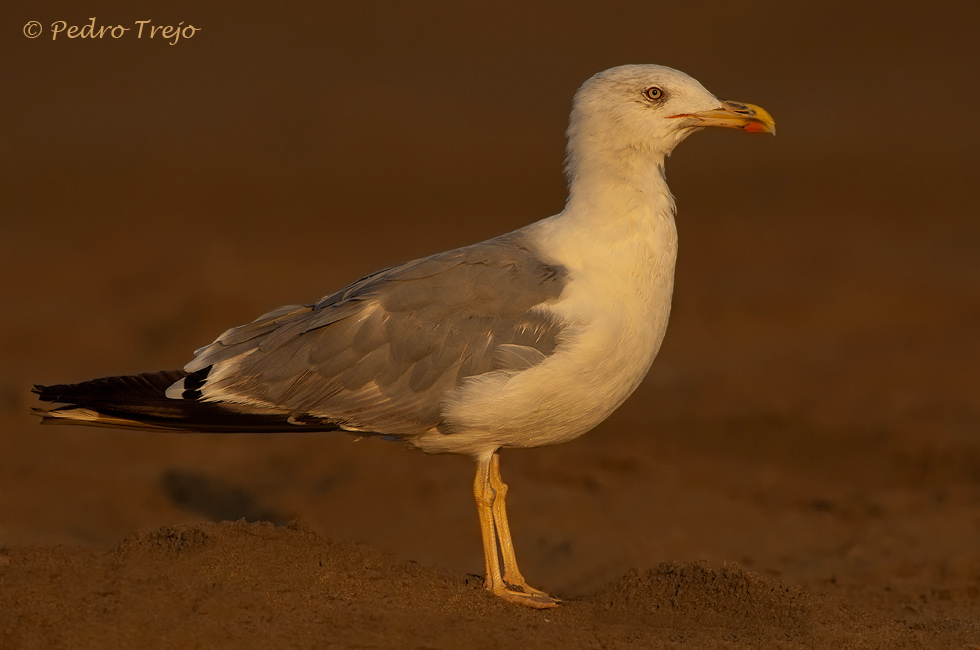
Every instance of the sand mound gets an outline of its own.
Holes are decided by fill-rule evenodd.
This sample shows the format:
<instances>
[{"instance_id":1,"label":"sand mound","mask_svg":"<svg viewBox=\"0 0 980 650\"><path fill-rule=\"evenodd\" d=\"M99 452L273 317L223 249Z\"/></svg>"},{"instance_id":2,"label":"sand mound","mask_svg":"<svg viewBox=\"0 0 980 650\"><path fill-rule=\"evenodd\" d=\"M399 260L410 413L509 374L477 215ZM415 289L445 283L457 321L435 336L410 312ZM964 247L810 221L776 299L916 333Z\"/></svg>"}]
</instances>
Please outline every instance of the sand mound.
<instances>
[{"instance_id":1,"label":"sand mound","mask_svg":"<svg viewBox=\"0 0 980 650\"><path fill-rule=\"evenodd\" d=\"M608 585L589 599L595 603L597 621L643 631L642 641L656 646L676 644L709 647L785 647L789 648L842 647L853 648L904 647L902 631L897 625L853 613L842 603L746 570L736 565L712 566L704 562L684 563L663 563L655 569L631 572Z\"/></svg>"},{"instance_id":2,"label":"sand mound","mask_svg":"<svg viewBox=\"0 0 980 650\"><path fill-rule=\"evenodd\" d=\"M203 647L266 648L270 647L489 648L519 643L525 647L873 648L909 645L909 634L892 624L851 613L843 604L730 565L717 567L702 563L672 563L645 571L633 571L586 598L565 603L558 611L537 612L515 607L487 595L478 578L394 559L369 547L324 539L297 523L286 527L240 521L167 528L129 537L112 549L92 552L69 548L8 549L0 565L0 646L7 648Z\"/></svg>"}]
</instances>

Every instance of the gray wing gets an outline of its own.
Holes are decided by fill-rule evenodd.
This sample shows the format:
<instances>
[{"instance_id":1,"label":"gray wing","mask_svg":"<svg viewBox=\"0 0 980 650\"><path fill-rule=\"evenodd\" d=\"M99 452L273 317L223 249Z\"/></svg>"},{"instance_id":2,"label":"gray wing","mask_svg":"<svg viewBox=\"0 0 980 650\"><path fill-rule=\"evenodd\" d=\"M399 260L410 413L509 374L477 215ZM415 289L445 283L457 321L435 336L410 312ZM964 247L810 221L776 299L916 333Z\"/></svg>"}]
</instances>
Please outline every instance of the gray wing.
<instances>
[{"instance_id":1,"label":"gray wing","mask_svg":"<svg viewBox=\"0 0 980 650\"><path fill-rule=\"evenodd\" d=\"M514 234L383 270L311 305L283 307L247 325L227 331L184 368L191 374L168 391L168 396L251 404L290 413L299 425L305 418L330 419L343 429L391 434L419 433L439 424L443 396L466 377L498 370L522 370L538 364L554 351L561 325L539 307L557 299L567 281L565 269L544 263Z\"/></svg>"}]
</instances>

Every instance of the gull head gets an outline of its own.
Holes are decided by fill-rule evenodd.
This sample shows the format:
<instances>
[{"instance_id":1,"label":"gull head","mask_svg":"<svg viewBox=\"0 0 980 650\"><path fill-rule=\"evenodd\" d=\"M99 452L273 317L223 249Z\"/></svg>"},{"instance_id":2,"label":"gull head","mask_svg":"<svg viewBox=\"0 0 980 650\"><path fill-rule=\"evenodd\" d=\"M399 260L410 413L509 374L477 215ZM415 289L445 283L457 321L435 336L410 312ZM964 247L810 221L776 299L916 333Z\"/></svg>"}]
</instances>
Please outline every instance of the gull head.
<instances>
[{"instance_id":1,"label":"gull head","mask_svg":"<svg viewBox=\"0 0 980 650\"><path fill-rule=\"evenodd\" d=\"M687 136L700 129L713 126L739 129L750 132L775 133L775 121L763 108L749 104L719 100L694 79L680 71L658 65L624 65L597 74L584 83L576 95L568 131L569 141L569 167L574 167L577 158L606 152L611 155L652 154L662 160Z\"/></svg>"}]
</instances>

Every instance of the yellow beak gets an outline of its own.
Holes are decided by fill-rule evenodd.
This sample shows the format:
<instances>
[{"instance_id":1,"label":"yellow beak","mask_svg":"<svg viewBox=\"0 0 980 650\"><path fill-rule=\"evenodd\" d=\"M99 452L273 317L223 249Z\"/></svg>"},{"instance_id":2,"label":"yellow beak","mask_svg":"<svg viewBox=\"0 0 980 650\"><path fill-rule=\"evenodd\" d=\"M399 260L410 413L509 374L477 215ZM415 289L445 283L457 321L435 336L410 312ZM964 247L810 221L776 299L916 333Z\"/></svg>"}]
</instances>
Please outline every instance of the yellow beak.
<instances>
[{"instance_id":1,"label":"yellow beak","mask_svg":"<svg viewBox=\"0 0 980 650\"><path fill-rule=\"evenodd\" d=\"M670 116L674 118L688 117L696 120L696 125L706 127L711 126L741 129L748 132L759 133L770 133L775 135L775 121L767 111L757 105L727 101L723 101L721 108L693 113Z\"/></svg>"}]
</instances>

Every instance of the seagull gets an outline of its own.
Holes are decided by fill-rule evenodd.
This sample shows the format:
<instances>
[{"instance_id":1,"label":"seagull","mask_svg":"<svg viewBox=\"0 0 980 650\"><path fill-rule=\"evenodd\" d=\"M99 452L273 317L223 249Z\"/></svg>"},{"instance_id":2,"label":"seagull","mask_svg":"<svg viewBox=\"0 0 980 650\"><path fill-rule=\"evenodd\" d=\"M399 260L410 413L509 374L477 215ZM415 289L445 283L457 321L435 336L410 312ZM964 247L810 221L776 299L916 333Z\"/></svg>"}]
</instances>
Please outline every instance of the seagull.
<instances>
[{"instance_id":1,"label":"seagull","mask_svg":"<svg viewBox=\"0 0 980 650\"><path fill-rule=\"evenodd\" d=\"M424 452L466 454L477 461L474 492L482 535L487 589L504 600L535 608L555 607L561 600L529 585L518 568L505 506L507 487L500 475L500 450L558 444L579 437L603 421L634 392L650 368L664 337L670 311L677 247L674 199L664 179L664 160L687 135L709 126L775 134L774 119L759 106L715 99L695 78L659 65L625 65L600 72L585 82L575 95L567 135L568 198L563 212L496 238L378 271L312 304L285 306L223 333L180 370L96 379L77 384L34 386L40 400L64 405L33 410L44 422L180 432L346 432L402 440Z\"/></svg>"}]
</instances>

